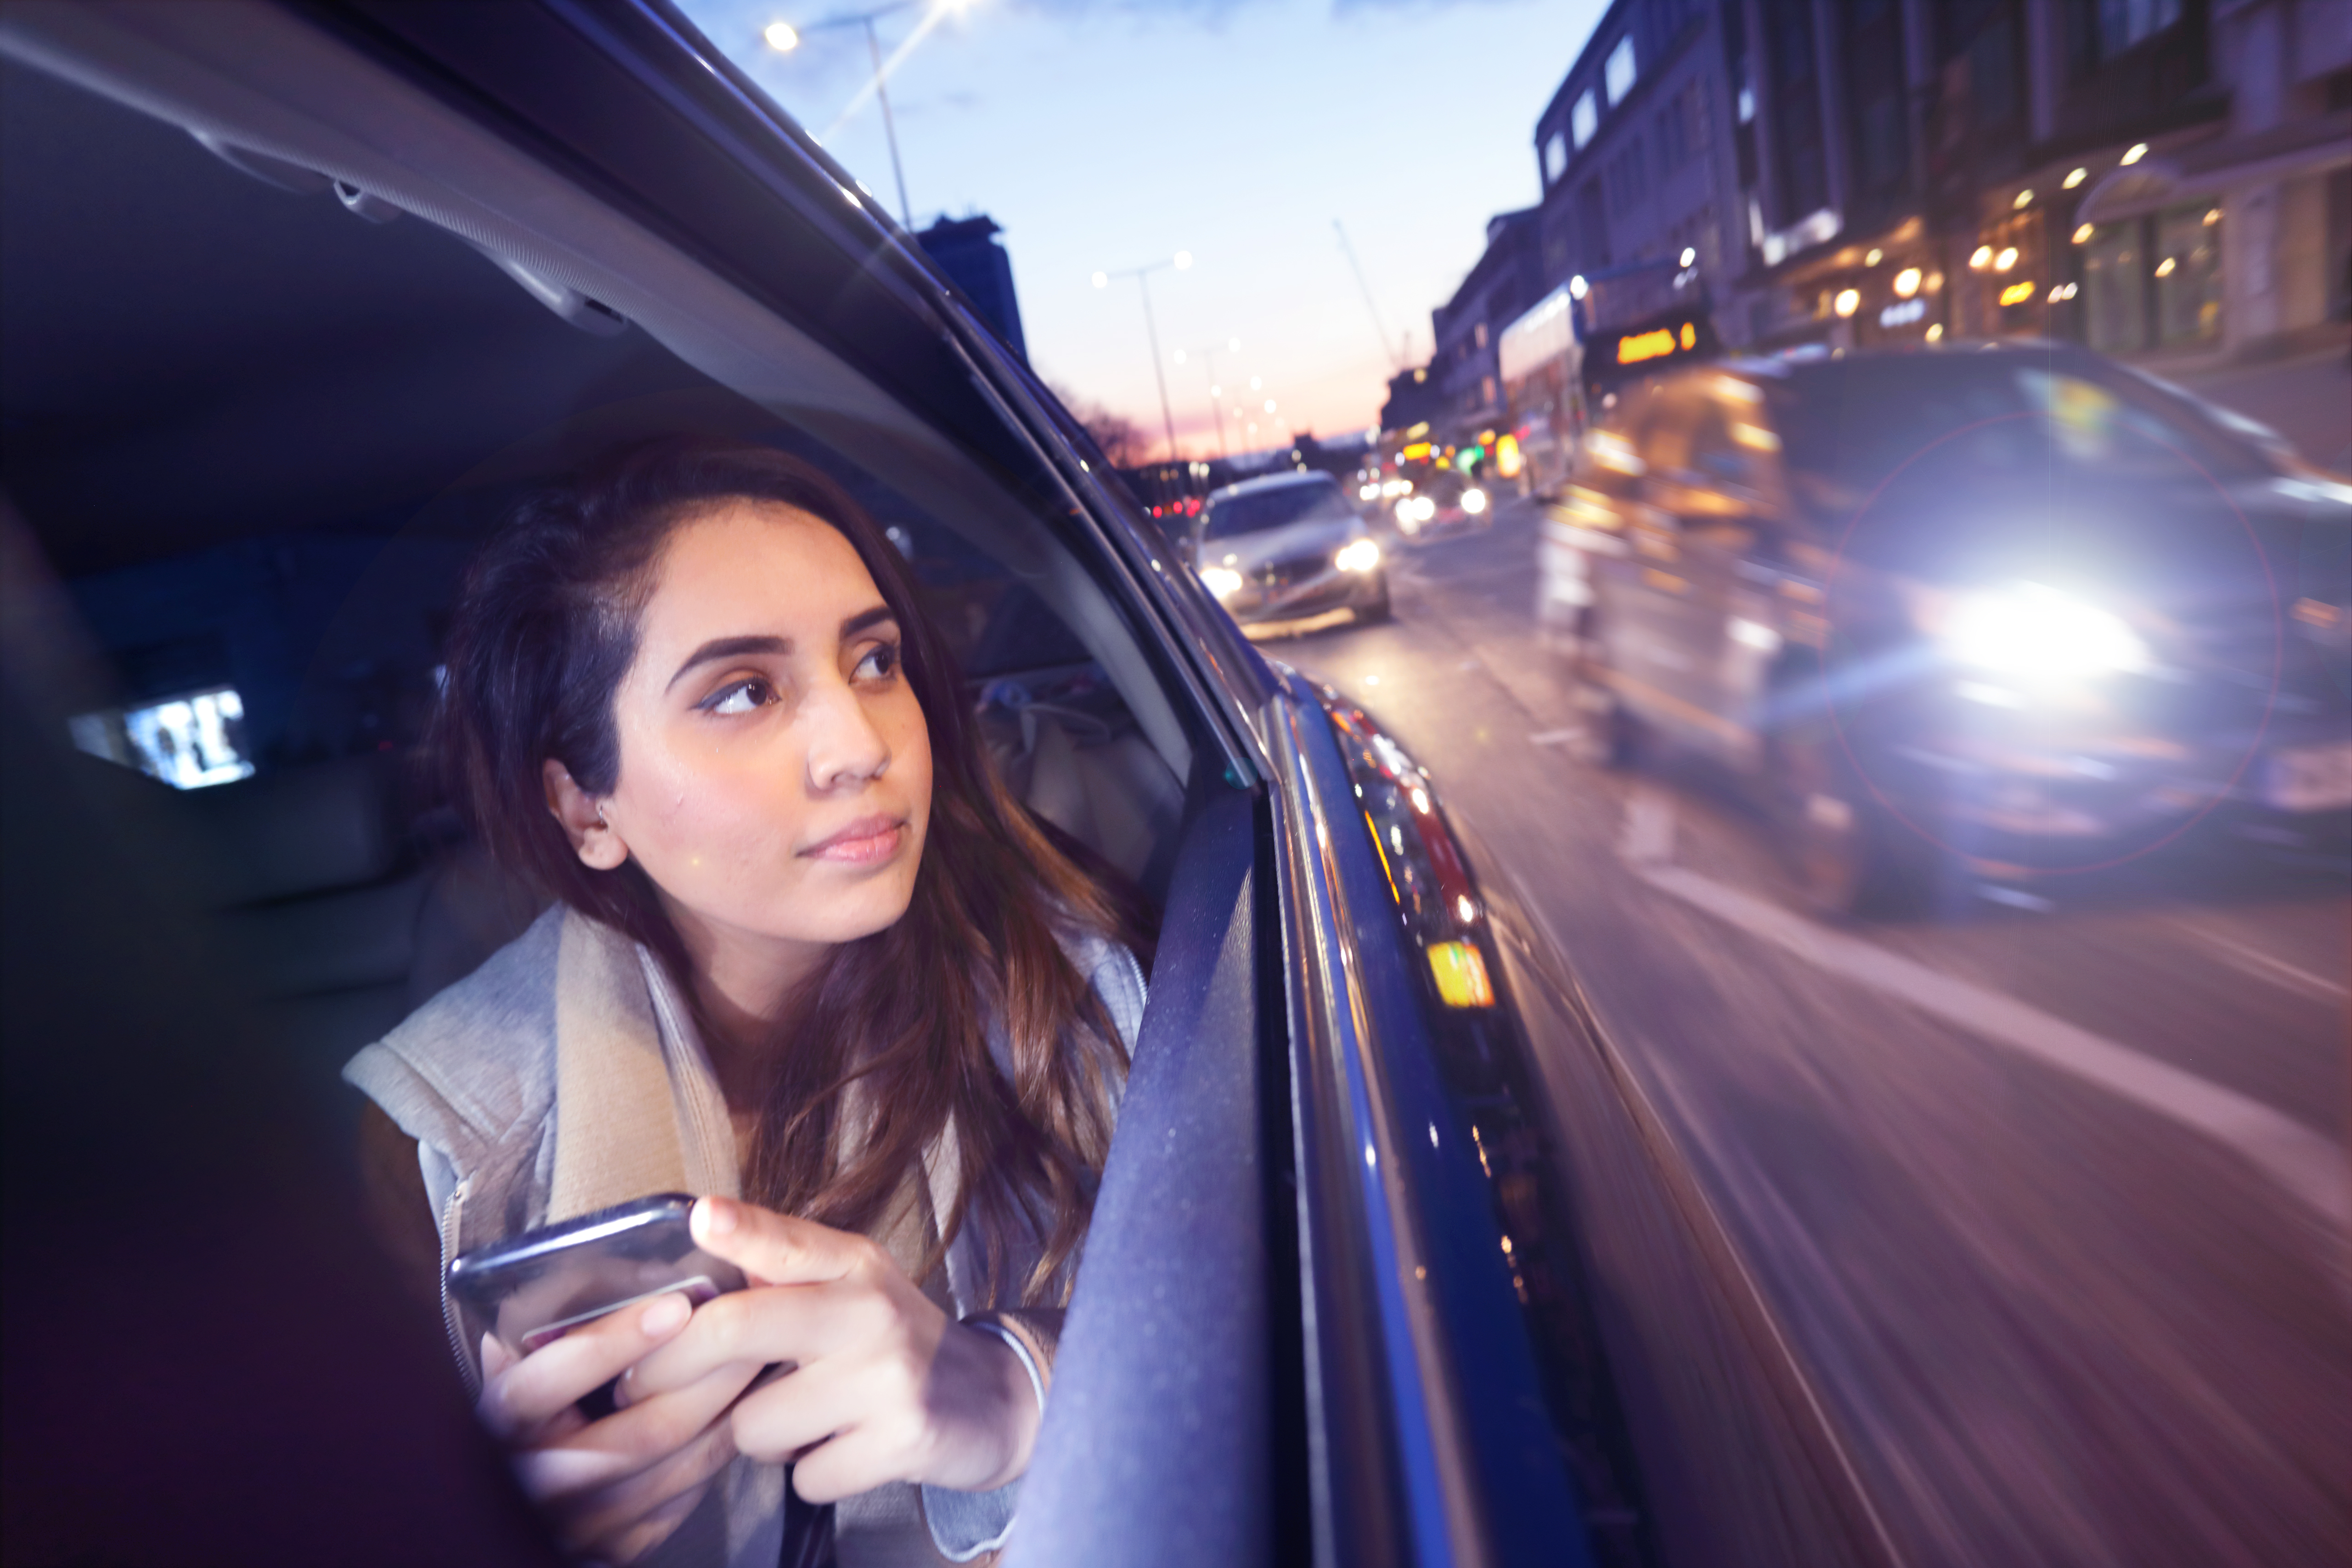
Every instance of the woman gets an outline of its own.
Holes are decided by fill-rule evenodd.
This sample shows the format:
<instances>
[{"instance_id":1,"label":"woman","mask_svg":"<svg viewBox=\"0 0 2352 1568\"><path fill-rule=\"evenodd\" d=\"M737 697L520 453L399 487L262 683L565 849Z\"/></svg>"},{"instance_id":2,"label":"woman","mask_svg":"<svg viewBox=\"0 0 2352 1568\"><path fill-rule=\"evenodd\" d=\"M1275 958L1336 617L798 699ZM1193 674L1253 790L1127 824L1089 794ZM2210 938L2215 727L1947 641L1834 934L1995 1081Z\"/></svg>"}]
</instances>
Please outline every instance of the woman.
<instances>
[{"instance_id":1,"label":"woman","mask_svg":"<svg viewBox=\"0 0 2352 1568\"><path fill-rule=\"evenodd\" d=\"M409 1225L436 1226L438 1258L659 1190L698 1192L697 1238L745 1269L754 1287L693 1310L677 1295L614 1314L520 1359L450 1331L489 1424L569 1548L599 1560L775 1564L785 1532L831 1529L841 1563L971 1561L1001 1544L1041 1415L1058 1317L1083 1238L1144 993L1113 901L994 782L941 640L919 610L906 565L859 507L816 469L767 448L675 441L636 449L528 504L471 571L451 628L442 736L457 791L498 858L557 900L530 930L345 1068L369 1098L370 1165ZM610 1413L592 1418L581 1403L611 1383Z\"/></svg>"}]
</instances>

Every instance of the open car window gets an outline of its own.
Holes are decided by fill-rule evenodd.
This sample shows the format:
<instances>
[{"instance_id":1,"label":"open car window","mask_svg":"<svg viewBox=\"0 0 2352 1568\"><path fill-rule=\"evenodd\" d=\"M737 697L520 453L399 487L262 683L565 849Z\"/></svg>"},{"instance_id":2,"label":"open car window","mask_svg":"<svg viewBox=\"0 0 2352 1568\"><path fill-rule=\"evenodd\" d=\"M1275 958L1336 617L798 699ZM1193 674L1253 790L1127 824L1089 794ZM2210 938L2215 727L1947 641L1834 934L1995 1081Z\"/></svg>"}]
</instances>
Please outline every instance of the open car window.
<instances>
[{"instance_id":1,"label":"open car window","mask_svg":"<svg viewBox=\"0 0 2352 1568\"><path fill-rule=\"evenodd\" d=\"M692 430L771 443L824 466L867 508L904 554L959 660L989 749L1017 797L1158 900L1166 893L1196 740L1138 629L1031 482L955 441L797 328L390 79L353 85L336 130L281 114L265 136L210 115L202 72L186 73L177 122L109 97L126 82L71 82L10 60L0 101L7 124L4 401L9 500L59 576L111 676L69 715L77 748L191 821L215 851L199 889L269 1005L322 1071L385 1030L526 924L537 906L467 841L420 762L453 595L467 559L523 494L617 441ZM371 89L404 114L442 121L441 165L409 156L431 138L385 135L402 157L350 144ZM536 212L541 231L521 236L499 214Z\"/></svg>"}]
</instances>

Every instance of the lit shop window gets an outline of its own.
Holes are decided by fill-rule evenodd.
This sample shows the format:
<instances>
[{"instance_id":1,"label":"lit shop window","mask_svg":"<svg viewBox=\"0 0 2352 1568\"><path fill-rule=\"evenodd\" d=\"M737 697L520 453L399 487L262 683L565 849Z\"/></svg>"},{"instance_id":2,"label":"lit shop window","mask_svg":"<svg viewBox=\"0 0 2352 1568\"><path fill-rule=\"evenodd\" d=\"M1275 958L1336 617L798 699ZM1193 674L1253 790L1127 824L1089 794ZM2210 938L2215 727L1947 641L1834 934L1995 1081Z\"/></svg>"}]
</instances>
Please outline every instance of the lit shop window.
<instances>
[{"instance_id":1,"label":"lit shop window","mask_svg":"<svg viewBox=\"0 0 2352 1568\"><path fill-rule=\"evenodd\" d=\"M69 721L73 742L81 751L141 771L179 788L191 790L249 777L256 771L246 751L243 702L235 688L220 687L130 710L108 710L79 716Z\"/></svg>"}]
</instances>

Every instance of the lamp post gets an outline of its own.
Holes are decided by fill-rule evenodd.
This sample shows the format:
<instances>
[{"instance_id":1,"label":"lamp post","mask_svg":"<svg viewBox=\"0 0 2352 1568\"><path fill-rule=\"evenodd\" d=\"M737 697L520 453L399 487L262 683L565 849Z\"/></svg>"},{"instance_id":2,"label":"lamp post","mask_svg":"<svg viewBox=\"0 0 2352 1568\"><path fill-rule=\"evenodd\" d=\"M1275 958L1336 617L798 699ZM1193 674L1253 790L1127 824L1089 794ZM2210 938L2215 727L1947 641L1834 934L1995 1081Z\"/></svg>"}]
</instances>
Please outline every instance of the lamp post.
<instances>
[{"instance_id":1,"label":"lamp post","mask_svg":"<svg viewBox=\"0 0 2352 1568\"><path fill-rule=\"evenodd\" d=\"M1172 418L1149 296L1148 279L1150 273L1167 268L1188 269L1193 260L1189 251L1178 251L1172 258L1113 272L1098 270L1092 275L1093 287L1106 289L1112 278L1133 278L1137 280L1146 322L1149 345L1162 410L1169 460L1176 459L1176 445L1173 434Z\"/></svg>"},{"instance_id":2,"label":"lamp post","mask_svg":"<svg viewBox=\"0 0 2352 1568\"><path fill-rule=\"evenodd\" d=\"M871 84L881 110L904 226L911 233L912 222L893 116L887 93L887 72L880 54L875 23L878 18L923 5L925 0L899 0L860 12L836 14L799 29L781 21L770 25L761 34L767 44L783 53L797 47L803 33L841 26L859 26L864 28L873 70ZM934 5L917 38L943 13L962 8L959 0Z\"/></svg>"},{"instance_id":3,"label":"lamp post","mask_svg":"<svg viewBox=\"0 0 2352 1568\"><path fill-rule=\"evenodd\" d=\"M1207 371L1212 400L1213 418L1218 436L1220 458L1228 459L1230 456L1223 429L1224 416L1221 400L1221 386L1214 369L1214 356L1219 352L1238 353L1242 347L1238 338L1229 338L1222 351L1213 346L1189 350L1181 348L1174 351L1172 357L1179 365L1186 363L1188 353L1202 354Z\"/></svg>"}]
</instances>

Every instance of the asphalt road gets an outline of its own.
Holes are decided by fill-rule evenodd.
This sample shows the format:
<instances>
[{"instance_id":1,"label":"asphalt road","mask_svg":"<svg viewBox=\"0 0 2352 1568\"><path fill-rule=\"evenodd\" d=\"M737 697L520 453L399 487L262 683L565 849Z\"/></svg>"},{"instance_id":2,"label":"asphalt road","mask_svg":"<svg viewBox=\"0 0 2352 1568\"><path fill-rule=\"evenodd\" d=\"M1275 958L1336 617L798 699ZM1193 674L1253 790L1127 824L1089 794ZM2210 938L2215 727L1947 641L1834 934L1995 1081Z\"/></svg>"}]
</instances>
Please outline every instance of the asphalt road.
<instances>
[{"instance_id":1,"label":"asphalt road","mask_svg":"<svg viewBox=\"0 0 2352 1568\"><path fill-rule=\"evenodd\" d=\"M1533 625L1536 518L1515 503L1486 534L1391 552L1395 622L1269 641L1265 651L1362 702L1431 769L1445 803L1497 852L1668 1117L1828 1408L1896 1546L1911 1563L2352 1563L2352 875L2341 862L2252 868L2147 862L1941 922L1829 929L1798 915L1762 831L1731 788L1690 763L1614 776L1575 760L1576 705Z\"/></svg>"}]
</instances>

